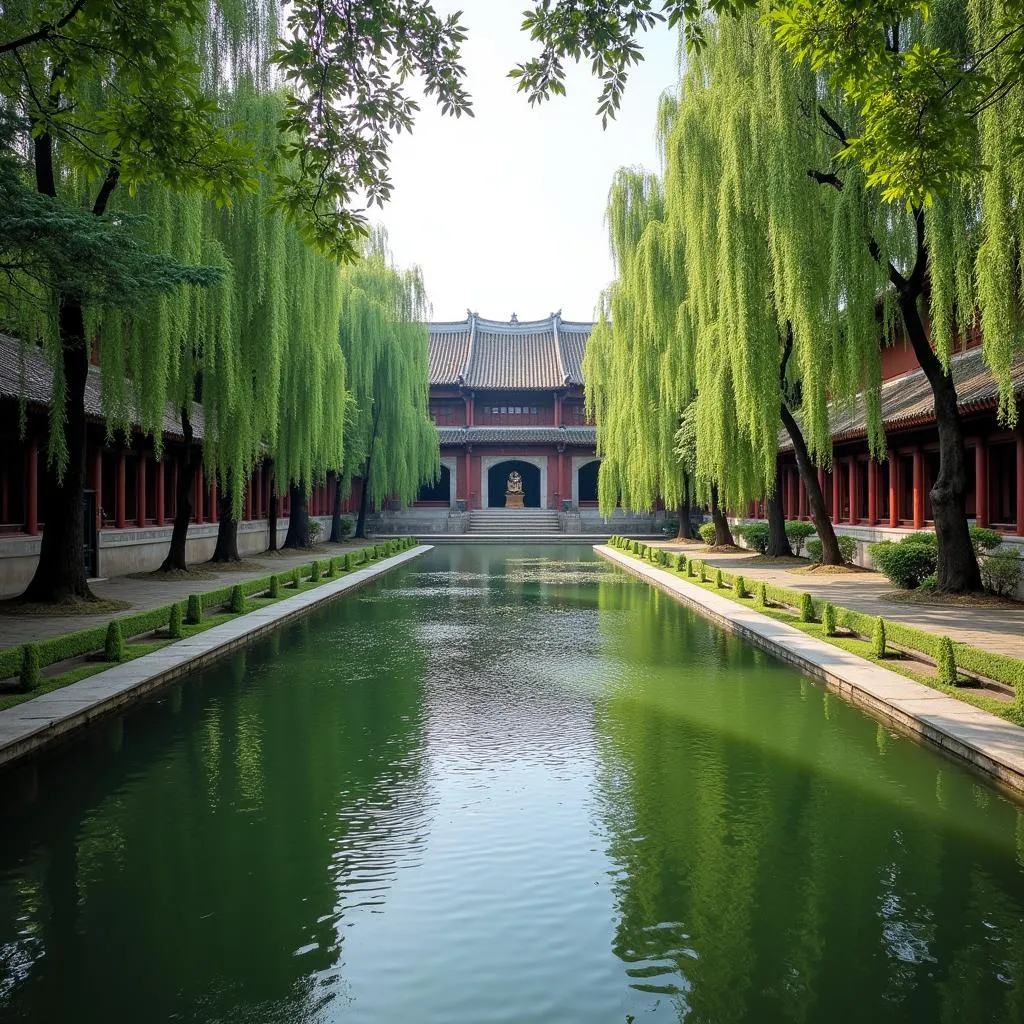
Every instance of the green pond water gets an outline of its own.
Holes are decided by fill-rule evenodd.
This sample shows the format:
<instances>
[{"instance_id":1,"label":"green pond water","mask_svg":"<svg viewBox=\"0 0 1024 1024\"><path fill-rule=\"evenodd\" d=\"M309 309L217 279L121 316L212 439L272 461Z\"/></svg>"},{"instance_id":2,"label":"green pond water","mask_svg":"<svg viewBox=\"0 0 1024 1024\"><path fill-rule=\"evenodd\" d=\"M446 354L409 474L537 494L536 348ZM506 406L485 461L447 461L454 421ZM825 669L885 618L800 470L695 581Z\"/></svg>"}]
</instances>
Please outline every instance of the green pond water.
<instances>
[{"instance_id":1,"label":"green pond water","mask_svg":"<svg viewBox=\"0 0 1024 1024\"><path fill-rule=\"evenodd\" d=\"M240 1024L616 1024L662 1022L1024 1021L1024 817L1015 805L959 766L901 736L580 548L530 548L442 547L197 675L36 763L0 777L0 1022L229 1022Z\"/></svg>"}]
</instances>

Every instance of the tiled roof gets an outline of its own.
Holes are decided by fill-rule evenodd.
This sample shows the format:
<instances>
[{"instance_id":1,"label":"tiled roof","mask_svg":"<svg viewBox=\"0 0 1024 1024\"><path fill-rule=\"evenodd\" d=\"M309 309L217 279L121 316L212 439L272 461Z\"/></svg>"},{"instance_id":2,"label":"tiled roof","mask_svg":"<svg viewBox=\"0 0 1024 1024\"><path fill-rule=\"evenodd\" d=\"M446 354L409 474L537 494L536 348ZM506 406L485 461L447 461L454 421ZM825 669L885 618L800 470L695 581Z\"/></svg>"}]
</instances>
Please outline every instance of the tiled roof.
<instances>
[{"instance_id":1,"label":"tiled roof","mask_svg":"<svg viewBox=\"0 0 1024 1024\"><path fill-rule=\"evenodd\" d=\"M429 381L431 385L457 385L468 363L470 339L470 325L467 321L460 323L441 323L429 325L428 342L429 364Z\"/></svg>"},{"instance_id":2,"label":"tiled roof","mask_svg":"<svg viewBox=\"0 0 1024 1024\"><path fill-rule=\"evenodd\" d=\"M934 422L934 397L924 372L919 369L883 383L881 391L881 418L884 428L897 429ZM957 391L959 408L965 413L997 407L998 388L991 372L986 365L981 348L974 348L951 359L951 370ZM863 396L858 396L850 407L830 407L831 431L834 440L852 439L867 434L867 424ZM1019 400L1024 394L1024 353L1015 359L1011 372L1015 393ZM792 447L788 434L782 431L782 448L787 449Z\"/></svg>"},{"instance_id":3,"label":"tiled roof","mask_svg":"<svg viewBox=\"0 0 1024 1024\"><path fill-rule=\"evenodd\" d=\"M40 349L34 346L23 346L15 339L0 333L0 397L17 400L23 396L29 406L49 408L52 386L52 373ZM100 422L104 420L100 399L101 389L101 371L96 366L90 366L86 383L84 401L87 418ZM181 423L176 410L169 404L164 415L163 432L165 436L182 437ZM195 440L203 439L203 415L201 406L194 402L191 416Z\"/></svg>"},{"instance_id":4,"label":"tiled roof","mask_svg":"<svg viewBox=\"0 0 1024 1024\"><path fill-rule=\"evenodd\" d=\"M435 385L462 386L479 390L551 390L583 385L581 364L592 324L562 321L558 313L543 320L523 322L502 322L483 319L471 313L466 321L457 323L437 323L429 325L430 384Z\"/></svg>"},{"instance_id":5,"label":"tiled roof","mask_svg":"<svg viewBox=\"0 0 1024 1024\"><path fill-rule=\"evenodd\" d=\"M441 446L473 444L560 444L593 447L596 443L596 431L594 427L515 426L476 426L472 427L439 427L438 432Z\"/></svg>"}]
</instances>

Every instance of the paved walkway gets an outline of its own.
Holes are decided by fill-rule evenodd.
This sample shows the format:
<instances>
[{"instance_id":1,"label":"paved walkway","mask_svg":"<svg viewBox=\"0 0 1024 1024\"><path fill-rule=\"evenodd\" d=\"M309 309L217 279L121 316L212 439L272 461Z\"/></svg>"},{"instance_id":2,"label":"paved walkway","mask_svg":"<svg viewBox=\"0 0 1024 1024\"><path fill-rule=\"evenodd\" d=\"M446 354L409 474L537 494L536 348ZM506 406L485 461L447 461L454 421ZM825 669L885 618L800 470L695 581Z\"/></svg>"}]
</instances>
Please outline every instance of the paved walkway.
<instances>
[{"instance_id":1,"label":"paved walkway","mask_svg":"<svg viewBox=\"0 0 1024 1024\"><path fill-rule=\"evenodd\" d=\"M754 643L818 679L850 701L889 722L970 763L1024 797L1024 728L861 658L853 654L670 573L604 545L596 549L600 555L656 585L712 621Z\"/></svg>"},{"instance_id":2,"label":"paved walkway","mask_svg":"<svg viewBox=\"0 0 1024 1024\"><path fill-rule=\"evenodd\" d=\"M912 604L893 599L892 595L898 592L881 573L868 572L830 575L807 574L747 563L757 555L747 551L720 553L707 552L703 545L663 542L656 546L703 560L709 565L732 573L739 572L748 580L763 581L780 586L807 591L813 596L853 610L872 615L881 615L890 620L998 653L1024 658L1024 608L974 607Z\"/></svg>"},{"instance_id":3,"label":"paved walkway","mask_svg":"<svg viewBox=\"0 0 1024 1024\"><path fill-rule=\"evenodd\" d=\"M92 584L92 590L99 598L128 602L131 607L116 613L61 615L0 615L0 649L106 624L110 619L162 606L187 598L189 594L200 593L276 572L284 574L297 565L308 564L314 557L322 560L373 545L373 540L320 544L312 551L249 555L244 560L261 566L258 570L217 572L203 578L158 580L133 578L128 576L111 577ZM210 569L204 563L202 569Z\"/></svg>"}]
</instances>

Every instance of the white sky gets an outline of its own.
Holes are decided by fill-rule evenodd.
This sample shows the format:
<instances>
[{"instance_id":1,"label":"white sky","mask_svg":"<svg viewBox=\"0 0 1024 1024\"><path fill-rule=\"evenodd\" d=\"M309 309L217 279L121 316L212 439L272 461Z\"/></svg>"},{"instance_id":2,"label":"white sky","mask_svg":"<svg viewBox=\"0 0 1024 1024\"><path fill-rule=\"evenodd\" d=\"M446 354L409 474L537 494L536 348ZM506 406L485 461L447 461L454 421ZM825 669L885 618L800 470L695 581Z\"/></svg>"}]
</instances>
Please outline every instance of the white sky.
<instances>
[{"instance_id":1,"label":"white sky","mask_svg":"<svg viewBox=\"0 0 1024 1024\"><path fill-rule=\"evenodd\" d=\"M586 67L569 69L568 94L532 108L506 72L536 51L520 27L526 0L438 0L434 6L442 15L461 8L469 37L462 52L476 117L446 118L424 101L413 134L396 138L392 151L393 198L383 211L370 212L384 223L398 265L420 264L436 320L463 320L468 307L486 318L506 320L514 310L521 320L542 318L559 308L569 320L591 320L599 294L613 275L603 215L613 172L622 165L658 166L654 132L658 96L676 80L676 36L663 26L643 38L646 60L633 70L619 117L604 131L595 113L598 85Z\"/></svg>"}]
</instances>

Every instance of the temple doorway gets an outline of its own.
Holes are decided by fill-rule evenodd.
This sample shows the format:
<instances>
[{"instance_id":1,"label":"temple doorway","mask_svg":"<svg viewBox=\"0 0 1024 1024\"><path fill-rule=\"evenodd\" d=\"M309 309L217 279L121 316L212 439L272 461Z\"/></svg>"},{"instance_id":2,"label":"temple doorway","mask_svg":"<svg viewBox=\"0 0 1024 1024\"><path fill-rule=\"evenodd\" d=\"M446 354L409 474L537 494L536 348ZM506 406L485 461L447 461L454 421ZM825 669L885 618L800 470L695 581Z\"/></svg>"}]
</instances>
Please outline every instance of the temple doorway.
<instances>
[{"instance_id":1,"label":"temple doorway","mask_svg":"<svg viewBox=\"0 0 1024 1024\"><path fill-rule=\"evenodd\" d=\"M524 508L541 508L541 474L538 467L528 462L513 459L496 463L488 471L488 508L504 508L506 503L506 488L509 475L515 470L519 473L523 480Z\"/></svg>"}]
</instances>

